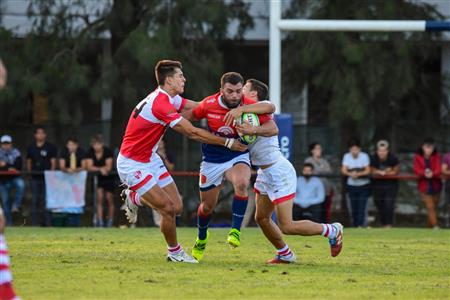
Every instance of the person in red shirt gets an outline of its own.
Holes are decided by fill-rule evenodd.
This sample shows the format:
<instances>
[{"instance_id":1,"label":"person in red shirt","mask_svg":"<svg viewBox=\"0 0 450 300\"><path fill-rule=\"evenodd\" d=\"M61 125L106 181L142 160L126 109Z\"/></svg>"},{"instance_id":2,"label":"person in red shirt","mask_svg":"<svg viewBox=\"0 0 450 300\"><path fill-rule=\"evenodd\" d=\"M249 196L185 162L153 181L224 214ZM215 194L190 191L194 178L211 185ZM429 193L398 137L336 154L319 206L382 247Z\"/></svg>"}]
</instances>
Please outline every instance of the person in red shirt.
<instances>
[{"instance_id":1,"label":"person in red shirt","mask_svg":"<svg viewBox=\"0 0 450 300\"><path fill-rule=\"evenodd\" d=\"M233 151L222 146L203 144L202 149L203 157L200 169L200 180L199 185L201 202L198 209L198 235L191 254L198 260L202 260L208 239L208 228L222 188L222 182L225 178L233 185L234 191L232 206L232 225L226 241L233 247L238 247L240 243L241 227L248 201L248 189L250 182L250 160L248 152L244 153ZM239 113L253 112L259 115L260 125L271 120L270 114L276 110L272 103L259 103L244 96L243 92L244 78L237 72L227 72L221 78L221 87L218 93L208 96L195 107L190 114L186 113L186 117L197 120L207 119L208 129L216 135L231 138L239 138L238 132L233 124L234 116L229 116L231 109L239 107L243 109Z\"/></svg>"},{"instance_id":2,"label":"person in red shirt","mask_svg":"<svg viewBox=\"0 0 450 300\"><path fill-rule=\"evenodd\" d=\"M431 139L425 139L421 146L416 153L414 157L414 172L419 177L418 182L418 188L422 201L424 202L428 212L428 225L432 228L438 228L438 225L436 209L438 204L442 187L441 174L441 158L435 147L434 141Z\"/></svg>"},{"instance_id":3,"label":"person in red shirt","mask_svg":"<svg viewBox=\"0 0 450 300\"><path fill-rule=\"evenodd\" d=\"M226 147L235 151L245 151L247 147L233 138L226 138L214 135L206 130L194 127L190 122L182 117L179 113L185 109L190 109L195 106L195 102L185 99L179 95L183 93L186 80L182 71L182 64L177 61L163 60L158 62L155 68L155 74L159 87L151 93L138 104L130 116L117 160L117 168L119 176L124 184L128 186L122 193L125 203L125 212L131 223L136 223L138 206L146 205L157 210L161 216L161 231L165 238L168 248L167 261L197 263L197 261L184 252L177 240L175 216L182 212L182 202L178 189L160 157L157 153L158 145L168 127L195 140L205 143L209 143Z\"/></svg>"}]
</instances>

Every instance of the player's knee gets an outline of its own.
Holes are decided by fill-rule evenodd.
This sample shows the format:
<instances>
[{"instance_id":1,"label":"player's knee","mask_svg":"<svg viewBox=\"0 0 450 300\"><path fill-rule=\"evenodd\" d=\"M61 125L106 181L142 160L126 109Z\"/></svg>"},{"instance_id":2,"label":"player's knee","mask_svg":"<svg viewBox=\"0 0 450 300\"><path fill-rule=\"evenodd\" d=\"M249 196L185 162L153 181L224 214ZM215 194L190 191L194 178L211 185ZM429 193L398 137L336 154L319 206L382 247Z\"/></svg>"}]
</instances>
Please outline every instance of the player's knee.
<instances>
[{"instance_id":1,"label":"player's knee","mask_svg":"<svg viewBox=\"0 0 450 300\"><path fill-rule=\"evenodd\" d=\"M239 180L234 184L234 188L235 192L236 193L240 195L247 195L248 185L249 185L248 181L244 180Z\"/></svg>"},{"instance_id":2,"label":"player's knee","mask_svg":"<svg viewBox=\"0 0 450 300\"><path fill-rule=\"evenodd\" d=\"M255 216L255 220L257 224L261 226L269 223L270 221L270 217L256 213Z\"/></svg>"},{"instance_id":3,"label":"player's knee","mask_svg":"<svg viewBox=\"0 0 450 300\"><path fill-rule=\"evenodd\" d=\"M181 215L181 214L183 210L183 205L180 201L180 203L176 203L174 206L175 214L177 215Z\"/></svg>"},{"instance_id":4,"label":"player's knee","mask_svg":"<svg viewBox=\"0 0 450 300\"><path fill-rule=\"evenodd\" d=\"M279 223L279 227L283 234L284 234L288 235L293 234L293 229L291 225L291 223L281 222Z\"/></svg>"},{"instance_id":5,"label":"player's knee","mask_svg":"<svg viewBox=\"0 0 450 300\"><path fill-rule=\"evenodd\" d=\"M212 205L206 202L203 202L202 205L202 210L204 214L208 215L212 213L215 207Z\"/></svg>"},{"instance_id":6,"label":"player's knee","mask_svg":"<svg viewBox=\"0 0 450 300\"><path fill-rule=\"evenodd\" d=\"M171 203L169 202L170 201L166 202L164 206L159 209L159 211L162 217L167 218L174 218L176 213L175 212L175 206Z\"/></svg>"}]
</instances>

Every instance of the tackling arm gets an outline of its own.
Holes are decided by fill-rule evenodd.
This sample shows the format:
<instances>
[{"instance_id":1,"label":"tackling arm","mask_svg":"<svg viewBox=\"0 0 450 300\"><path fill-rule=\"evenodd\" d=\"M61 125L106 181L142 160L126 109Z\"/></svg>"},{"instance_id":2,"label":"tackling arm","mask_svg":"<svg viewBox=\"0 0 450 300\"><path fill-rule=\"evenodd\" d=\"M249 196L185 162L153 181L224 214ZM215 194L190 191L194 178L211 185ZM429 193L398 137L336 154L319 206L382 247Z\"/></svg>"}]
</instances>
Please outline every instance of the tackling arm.
<instances>
[{"instance_id":1,"label":"tackling arm","mask_svg":"<svg viewBox=\"0 0 450 300\"><path fill-rule=\"evenodd\" d=\"M278 135L279 130L276 124L273 120L269 120L260 126L251 126L250 124L246 123L242 124L238 124L235 126L238 132L239 132L244 135L254 135L268 137L274 136Z\"/></svg>"},{"instance_id":2,"label":"tackling arm","mask_svg":"<svg viewBox=\"0 0 450 300\"><path fill-rule=\"evenodd\" d=\"M240 106L231 110L225 115L224 120L227 126L230 126L233 122L235 120L239 119L243 113L267 114L271 114L275 112L276 108L275 107L271 102L267 101L263 101L253 104Z\"/></svg>"},{"instance_id":3,"label":"tackling arm","mask_svg":"<svg viewBox=\"0 0 450 300\"><path fill-rule=\"evenodd\" d=\"M186 136L189 138L203 143L224 146L230 149L235 151L239 151L243 152L243 151L247 150L247 147L238 141L234 139L225 138L217 136L213 134L206 130L200 128L194 127L187 119L183 119L172 128L176 131Z\"/></svg>"}]
</instances>

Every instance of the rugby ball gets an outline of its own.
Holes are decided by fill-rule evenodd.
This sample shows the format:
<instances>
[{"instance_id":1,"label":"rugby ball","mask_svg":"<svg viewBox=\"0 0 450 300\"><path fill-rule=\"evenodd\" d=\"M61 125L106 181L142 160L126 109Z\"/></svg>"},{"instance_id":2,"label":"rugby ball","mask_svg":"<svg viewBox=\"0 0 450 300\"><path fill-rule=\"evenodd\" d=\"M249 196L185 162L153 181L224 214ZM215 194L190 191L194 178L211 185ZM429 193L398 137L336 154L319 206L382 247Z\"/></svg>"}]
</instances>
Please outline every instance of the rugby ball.
<instances>
[{"instance_id":1,"label":"rugby ball","mask_svg":"<svg viewBox=\"0 0 450 300\"><path fill-rule=\"evenodd\" d=\"M252 126L260 126L258 115L254 113L243 113L241 117L240 122L242 125L246 121ZM239 134L242 140L248 144L254 143L256 141L257 137L256 135L243 135Z\"/></svg>"}]
</instances>

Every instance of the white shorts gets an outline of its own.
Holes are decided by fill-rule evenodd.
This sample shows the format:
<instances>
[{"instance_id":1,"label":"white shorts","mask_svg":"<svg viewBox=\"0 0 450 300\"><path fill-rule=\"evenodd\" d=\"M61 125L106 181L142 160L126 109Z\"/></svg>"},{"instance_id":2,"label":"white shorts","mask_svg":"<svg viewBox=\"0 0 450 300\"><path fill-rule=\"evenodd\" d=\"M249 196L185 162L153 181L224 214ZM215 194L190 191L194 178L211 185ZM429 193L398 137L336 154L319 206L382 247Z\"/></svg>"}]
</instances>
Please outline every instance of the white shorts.
<instances>
[{"instance_id":1,"label":"white shorts","mask_svg":"<svg viewBox=\"0 0 450 300\"><path fill-rule=\"evenodd\" d=\"M256 181L254 185L254 191L258 194L267 195L274 205L291 199L295 197L297 185L297 177L295 169L289 161L283 157L281 159L266 169L258 169Z\"/></svg>"},{"instance_id":2,"label":"white shorts","mask_svg":"<svg viewBox=\"0 0 450 300\"><path fill-rule=\"evenodd\" d=\"M199 183L200 191L206 191L215 187L219 186L222 182L224 178L225 172L230 169L235 165L239 163L244 163L250 167L249 153L244 153L226 162L220 163L214 163L202 161L200 168L200 176Z\"/></svg>"},{"instance_id":3,"label":"white shorts","mask_svg":"<svg viewBox=\"0 0 450 300\"><path fill-rule=\"evenodd\" d=\"M121 181L127 184L131 190L135 191L141 197L154 186L157 184L162 188L173 182L173 179L167 170L159 155L153 154L149 162L147 163L138 162L134 160L125 157L119 154L117 161L117 170Z\"/></svg>"}]
</instances>

